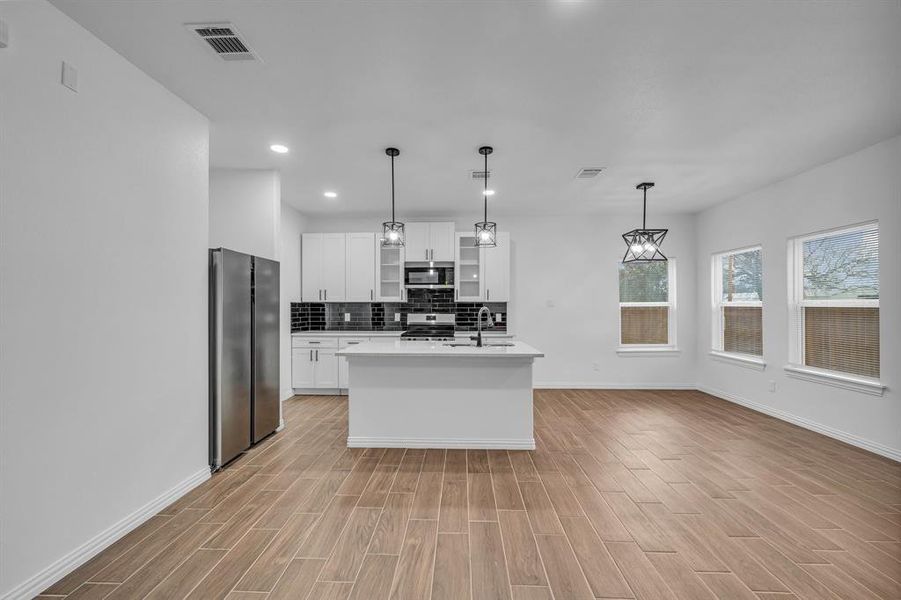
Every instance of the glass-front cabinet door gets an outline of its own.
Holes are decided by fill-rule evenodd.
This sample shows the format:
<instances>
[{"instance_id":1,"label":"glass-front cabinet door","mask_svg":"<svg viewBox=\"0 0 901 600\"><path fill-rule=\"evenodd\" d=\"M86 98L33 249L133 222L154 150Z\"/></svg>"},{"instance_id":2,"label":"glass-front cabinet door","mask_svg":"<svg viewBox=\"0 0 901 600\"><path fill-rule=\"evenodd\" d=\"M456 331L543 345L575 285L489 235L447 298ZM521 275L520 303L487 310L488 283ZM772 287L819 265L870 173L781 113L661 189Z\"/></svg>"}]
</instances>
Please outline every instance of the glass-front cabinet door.
<instances>
[{"instance_id":1,"label":"glass-front cabinet door","mask_svg":"<svg viewBox=\"0 0 901 600\"><path fill-rule=\"evenodd\" d=\"M376 235L376 300L383 302L405 302L404 275L403 271L405 258L404 248L382 247L381 242Z\"/></svg>"},{"instance_id":2,"label":"glass-front cabinet door","mask_svg":"<svg viewBox=\"0 0 901 600\"><path fill-rule=\"evenodd\" d=\"M467 301L479 301L483 299L484 255L482 249L475 246L476 238L473 232L462 233L458 232L455 236L455 299L462 302Z\"/></svg>"}]
</instances>

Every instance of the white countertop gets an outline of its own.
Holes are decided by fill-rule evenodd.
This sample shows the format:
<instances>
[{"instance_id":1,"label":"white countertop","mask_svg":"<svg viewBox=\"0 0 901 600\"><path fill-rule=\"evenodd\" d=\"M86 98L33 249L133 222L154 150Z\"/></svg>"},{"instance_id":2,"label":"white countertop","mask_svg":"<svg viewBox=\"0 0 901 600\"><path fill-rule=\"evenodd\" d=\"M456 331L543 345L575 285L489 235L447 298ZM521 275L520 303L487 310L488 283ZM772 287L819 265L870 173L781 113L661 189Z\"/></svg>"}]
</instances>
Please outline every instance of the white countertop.
<instances>
[{"instance_id":1,"label":"white countertop","mask_svg":"<svg viewBox=\"0 0 901 600\"><path fill-rule=\"evenodd\" d=\"M327 331L320 330L316 331L293 332L291 336L298 337L399 337L403 331L364 331L342 330L335 330Z\"/></svg>"},{"instance_id":2,"label":"white countertop","mask_svg":"<svg viewBox=\"0 0 901 600\"><path fill-rule=\"evenodd\" d=\"M356 357L362 356L369 357L475 357L484 358L533 358L545 356L542 352L520 341L513 341L511 346L449 346L444 342L406 341L399 340L394 342L368 343L363 343L338 351L337 356Z\"/></svg>"},{"instance_id":3,"label":"white countertop","mask_svg":"<svg viewBox=\"0 0 901 600\"><path fill-rule=\"evenodd\" d=\"M293 332L291 336L300 337L399 337L402 331L383 331L385 330L374 331L332 330L328 331L319 330L317 331ZM482 331L483 337L514 337L514 333L503 331ZM476 336L476 331L458 331L454 333L457 338L461 337Z\"/></svg>"}]
</instances>

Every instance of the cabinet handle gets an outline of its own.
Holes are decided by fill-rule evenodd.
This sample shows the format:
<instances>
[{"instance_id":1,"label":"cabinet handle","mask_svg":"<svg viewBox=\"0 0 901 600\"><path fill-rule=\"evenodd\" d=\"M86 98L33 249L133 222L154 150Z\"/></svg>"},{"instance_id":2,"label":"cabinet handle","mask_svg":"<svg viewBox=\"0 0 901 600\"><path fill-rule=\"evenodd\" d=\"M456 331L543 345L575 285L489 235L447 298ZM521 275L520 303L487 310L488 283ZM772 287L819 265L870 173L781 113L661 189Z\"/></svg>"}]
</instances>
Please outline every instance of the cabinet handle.
<instances>
[{"instance_id":1,"label":"cabinet handle","mask_svg":"<svg viewBox=\"0 0 901 600\"><path fill-rule=\"evenodd\" d=\"M319 351L318 348L315 352L316 356L316 362L320 361L319 360Z\"/></svg>"},{"instance_id":2,"label":"cabinet handle","mask_svg":"<svg viewBox=\"0 0 901 600\"><path fill-rule=\"evenodd\" d=\"M319 301L322 301L322 291L320 288L319 293Z\"/></svg>"},{"instance_id":3,"label":"cabinet handle","mask_svg":"<svg viewBox=\"0 0 901 600\"><path fill-rule=\"evenodd\" d=\"M374 290L371 289L370 297L371 301L374 300Z\"/></svg>"},{"instance_id":4,"label":"cabinet handle","mask_svg":"<svg viewBox=\"0 0 901 600\"><path fill-rule=\"evenodd\" d=\"M324 300L327 301L327 290L328 289L324 290Z\"/></svg>"},{"instance_id":5,"label":"cabinet handle","mask_svg":"<svg viewBox=\"0 0 901 600\"><path fill-rule=\"evenodd\" d=\"M319 344L322 342L320 341L312 341L312 340L307 343L314 344Z\"/></svg>"},{"instance_id":6,"label":"cabinet handle","mask_svg":"<svg viewBox=\"0 0 901 600\"><path fill-rule=\"evenodd\" d=\"M312 363L313 359L313 350L310 350L310 360Z\"/></svg>"},{"instance_id":7,"label":"cabinet handle","mask_svg":"<svg viewBox=\"0 0 901 600\"><path fill-rule=\"evenodd\" d=\"M490 289L488 289L487 291L486 289L487 296L487 300L490 301Z\"/></svg>"},{"instance_id":8,"label":"cabinet handle","mask_svg":"<svg viewBox=\"0 0 901 600\"><path fill-rule=\"evenodd\" d=\"M429 255L429 251L427 248L425 251L425 259L428 260Z\"/></svg>"}]
</instances>

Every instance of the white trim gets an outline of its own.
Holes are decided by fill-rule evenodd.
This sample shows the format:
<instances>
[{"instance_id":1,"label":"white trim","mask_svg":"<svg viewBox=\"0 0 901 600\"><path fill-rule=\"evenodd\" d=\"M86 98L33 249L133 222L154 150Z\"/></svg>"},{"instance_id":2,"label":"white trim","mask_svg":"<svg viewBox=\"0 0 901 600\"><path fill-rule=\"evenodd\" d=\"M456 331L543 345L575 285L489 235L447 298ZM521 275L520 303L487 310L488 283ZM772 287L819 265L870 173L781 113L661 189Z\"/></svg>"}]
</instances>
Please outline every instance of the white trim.
<instances>
[{"instance_id":1,"label":"white trim","mask_svg":"<svg viewBox=\"0 0 901 600\"><path fill-rule=\"evenodd\" d=\"M281 390L281 401L283 402L288 399L289 399L295 395L293 389L291 388L286 388Z\"/></svg>"},{"instance_id":2,"label":"white trim","mask_svg":"<svg viewBox=\"0 0 901 600\"><path fill-rule=\"evenodd\" d=\"M54 583L84 564L89 560L166 507L211 477L209 465L204 467L173 487L68 553L59 559L5 593L0 600L16 600L32 598Z\"/></svg>"},{"instance_id":3,"label":"white trim","mask_svg":"<svg viewBox=\"0 0 901 600\"><path fill-rule=\"evenodd\" d=\"M707 353L713 359L723 362L737 365L743 367L761 371L765 370L766 366L766 362L761 358L750 355L746 355L734 353L723 352L715 350L712 350Z\"/></svg>"},{"instance_id":4,"label":"white trim","mask_svg":"<svg viewBox=\"0 0 901 600\"><path fill-rule=\"evenodd\" d=\"M747 400L726 392L698 384L697 389L703 392L724 400L744 406L752 410L762 413L838 440L896 461L901 462L901 449L895 449L825 425L761 404Z\"/></svg>"},{"instance_id":5,"label":"white trim","mask_svg":"<svg viewBox=\"0 0 901 600\"><path fill-rule=\"evenodd\" d=\"M886 387L877 380L870 378L862 377L799 365L788 364L784 366L787 376L801 380L823 384L877 396L882 396Z\"/></svg>"},{"instance_id":6,"label":"white trim","mask_svg":"<svg viewBox=\"0 0 901 600\"><path fill-rule=\"evenodd\" d=\"M572 381L560 382L546 381L542 382L533 383L533 389L594 389L613 390L632 389L639 390L643 389L648 390L694 390L698 388L693 384L677 383L608 383L586 382L572 382Z\"/></svg>"},{"instance_id":7,"label":"white trim","mask_svg":"<svg viewBox=\"0 0 901 600\"><path fill-rule=\"evenodd\" d=\"M634 346L619 346L616 350L617 355L624 357L658 357L677 356L681 353L680 349L670 346L656 346L636 345Z\"/></svg>"},{"instance_id":8,"label":"white trim","mask_svg":"<svg viewBox=\"0 0 901 600\"><path fill-rule=\"evenodd\" d=\"M378 437L348 436L347 441L348 448L437 448L460 449L494 449L535 450L535 438L521 439L500 439L496 440L488 439L444 438L400 438Z\"/></svg>"},{"instance_id":9,"label":"white trim","mask_svg":"<svg viewBox=\"0 0 901 600\"><path fill-rule=\"evenodd\" d=\"M285 423L283 418L280 418L280 422L279 425L275 431L275 432L279 432L283 430L285 426Z\"/></svg>"}]
</instances>

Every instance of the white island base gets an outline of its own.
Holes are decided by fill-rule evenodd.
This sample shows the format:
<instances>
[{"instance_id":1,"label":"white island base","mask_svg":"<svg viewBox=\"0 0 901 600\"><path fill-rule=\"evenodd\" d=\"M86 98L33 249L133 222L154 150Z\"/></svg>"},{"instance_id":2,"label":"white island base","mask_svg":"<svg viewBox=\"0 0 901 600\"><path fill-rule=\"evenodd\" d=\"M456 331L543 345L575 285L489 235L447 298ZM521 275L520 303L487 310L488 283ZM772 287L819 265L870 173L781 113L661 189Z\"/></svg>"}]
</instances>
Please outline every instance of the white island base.
<instances>
[{"instance_id":1,"label":"white island base","mask_svg":"<svg viewBox=\"0 0 901 600\"><path fill-rule=\"evenodd\" d=\"M392 344L364 344L339 352L348 358L349 376L348 447L384 448L393 447L415 448L534 449L532 382L533 358L543 355L519 341L512 347L453 348L430 342L396 342Z\"/></svg>"}]
</instances>

